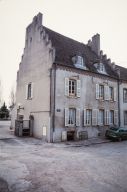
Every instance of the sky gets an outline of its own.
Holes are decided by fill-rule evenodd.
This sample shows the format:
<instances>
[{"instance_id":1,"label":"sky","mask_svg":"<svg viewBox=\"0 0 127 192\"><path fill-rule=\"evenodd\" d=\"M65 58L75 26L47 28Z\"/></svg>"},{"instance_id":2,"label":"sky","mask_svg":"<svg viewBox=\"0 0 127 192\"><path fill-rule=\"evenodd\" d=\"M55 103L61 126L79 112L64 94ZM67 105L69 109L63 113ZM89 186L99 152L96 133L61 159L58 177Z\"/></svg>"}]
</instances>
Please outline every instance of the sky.
<instances>
[{"instance_id":1,"label":"sky","mask_svg":"<svg viewBox=\"0 0 127 192\"><path fill-rule=\"evenodd\" d=\"M127 0L0 0L0 78L2 86L1 93L2 91L2 98L9 106L9 98L11 90L16 86L16 78L17 72L25 44L25 32L26 28L31 22L34 16L41 12L43 15L43 25L53 30L78 41L82 42L86 44L91 37L97 33L101 34L100 35L101 41L101 49L107 56L109 58L118 65L125 67L127 67L127 48L126 50L127 42Z\"/></svg>"}]
</instances>

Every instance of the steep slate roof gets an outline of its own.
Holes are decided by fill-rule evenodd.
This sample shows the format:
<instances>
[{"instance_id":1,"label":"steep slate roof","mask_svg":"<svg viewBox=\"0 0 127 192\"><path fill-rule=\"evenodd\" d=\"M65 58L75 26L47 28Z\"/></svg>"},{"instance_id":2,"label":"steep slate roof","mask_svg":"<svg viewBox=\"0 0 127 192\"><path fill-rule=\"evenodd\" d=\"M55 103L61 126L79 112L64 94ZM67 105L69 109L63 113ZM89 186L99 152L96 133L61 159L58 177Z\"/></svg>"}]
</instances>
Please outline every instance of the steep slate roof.
<instances>
[{"instance_id":1,"label":"steep slate roof","mask_svg":"<svg viewBox=\"0 0 127 192\"><path fill-rule=\"evenodd\" d=\"M120 79L123 80L127 80L127 68L126 68L116 65L116 66L120 71Z\"/></svg>"},{"instance_id":2,"label":"steep slate roof","mask_svg":"<svg viewBox=\"0 0 127 192\"><path fill-rule=\"evenodd\" d=\"M86 66L90 71L98 73L95 67L94 68L94 63L98 62L99 61L99 57L97 56L95 52L93 52L89 46L72 39L62 35L49 29L48 28L43 26L44 29L49 36L49 39L51 39L52 43L56 50L56 55L55 62L58 64L62 64L66 66L70 66L76 68L73 63L72 61L72 57L76 55L78 55L82 56L85 60L85 64ZM105 68L109 76L116 78L117 78L117 76L116 74L110 66L108 65L107 60L102 60L102 61L105 66Z\"/></svg>"}]
</instances>

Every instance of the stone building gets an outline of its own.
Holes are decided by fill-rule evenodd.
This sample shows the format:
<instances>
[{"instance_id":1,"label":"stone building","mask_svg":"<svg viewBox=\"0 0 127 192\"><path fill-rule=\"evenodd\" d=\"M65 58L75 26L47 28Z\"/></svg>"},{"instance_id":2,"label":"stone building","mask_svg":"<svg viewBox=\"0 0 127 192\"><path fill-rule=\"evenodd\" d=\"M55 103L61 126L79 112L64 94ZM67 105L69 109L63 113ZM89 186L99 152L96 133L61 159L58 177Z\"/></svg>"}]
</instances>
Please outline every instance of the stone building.
<instances>
[{"instance_id":1,"label":"stone building","mask_svg":"<svg viewBox=\"0 0 127 192\"><path fill-rule=\"evenodd\" d=\"M123 121L123 116L119 106L121 105L121 110L125 110L127 116L127 108L118 100L122 98L121 91L124 87L127 92L127 86L126 82L122 81L122 85L120 85L120 72L122 74L124 70L120 70L121 68L110 61L100 50L100 34L93 35L92 40L88 40L88 44L84 44L62 35L49 29L42 24L42 14L40 13L34 17L32 23L27 27L25 45L24 51L17 75L16 107L17 111L16 115L11 118L14 123L14 119L19 119L28 120L32 117L34 119L33 128L33 136L40 138L45 138L49 142L56 142L60 141L86 139L93 137L100 137L104 135L106 130L111 126L119 126ZM13 122L13 127L15 126Z\"/></svg>"},{"instance_id":2,"label":"stone building","mask_svg":"<svg viewBox=\"0 0 127 192\"><path fill-rule=\"evenodd\" d=\"M120 127L123 127L127 128L127 69L123 67L120 66L116 66L116 67L118 71L119 76L118 81L119 89L118 93L119 91L119 118L120 124L119 122Z\"/></svg>"}]
</instances>

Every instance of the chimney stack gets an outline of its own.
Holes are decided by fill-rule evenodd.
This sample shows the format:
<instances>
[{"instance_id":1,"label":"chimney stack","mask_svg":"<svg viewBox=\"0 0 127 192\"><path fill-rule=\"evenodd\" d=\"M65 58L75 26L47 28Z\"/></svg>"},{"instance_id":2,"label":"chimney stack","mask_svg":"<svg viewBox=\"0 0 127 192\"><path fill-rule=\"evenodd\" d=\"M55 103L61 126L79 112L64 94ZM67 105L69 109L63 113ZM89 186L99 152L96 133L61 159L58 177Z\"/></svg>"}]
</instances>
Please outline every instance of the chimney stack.
<instances>
[{"instance_id":1,"label":"chimney stack","mask_svg":"<svg viewBox=\"0 0 127 192\"><path fill-rule=\"evenodd\" d=\"M100 55L100 36L101 35L97 34L92 37L92 40L93 41L89 40L87 45L90 47L91 47L92 51L94 51L99 57Z\"/></svg>"}]
</instances>

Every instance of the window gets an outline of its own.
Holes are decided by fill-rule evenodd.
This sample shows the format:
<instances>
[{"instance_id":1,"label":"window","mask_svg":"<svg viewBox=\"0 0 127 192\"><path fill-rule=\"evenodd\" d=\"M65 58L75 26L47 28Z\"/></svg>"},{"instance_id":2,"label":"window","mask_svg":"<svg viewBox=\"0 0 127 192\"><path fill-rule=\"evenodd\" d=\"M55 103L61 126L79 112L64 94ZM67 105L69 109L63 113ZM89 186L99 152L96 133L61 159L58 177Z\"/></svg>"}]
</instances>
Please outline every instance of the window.
<instances>
[{"instance_id":1,"label":"window","mask_svg":"<svg viewBox=\"0 0 127 192\"><path fill-rule=\"evenodd\" d=\"M109 100L112 100L113 102L114 98L114 91L113 87L109 87Z\"/></svg>"},{"instance_id":2,"label":"window","mask_svg":"<svg viewBox=\"0 0 127 192\"><path fill-rule=\"evenodd\" d=\"M74 63L75 67L83 69L86 69L85 62L84 63L84 58L81 56L77 55L77 56L72 57L73 65Z\"/></svg>"},{"instance_id":3,"label":"window","mask_svg":"<svg viewBox=\"0 0 127 192\"><path fill-rule=\"evenodd\" d=\"M107 74L105 68L104 64L102 63L95 63L94 65L99 73L106 74Z\"/></svg>"},{"instance_id":4,"label":"window","mask_svg":"<svg viewBox=\"0 0 127 192\"><path fill-rule=\"evenodd\" d=\"M30 99L31 97L31 87L32 89L31 84L30 82L28 85L28 93L27 98Z\"/></svg>"},{"instance_id":5,"label":"window","mask_svg":"<svg viewBox=\"0 0 127 192\"><path fill-rule=\"evenodd\" d=\"M28 83L30 84L26 85L26 99L32 99L33 97L33 83Z\"/></svg>"},{"instance_id":6,"label":"window","mask_svg":"<svg viewBox=\"0 0 127 192\"><path fill-rule=\"evenodd\" d=\"M68 125L75 125L76 123L76 110L73 108L69 108L69 114Z\"/></svg>"},{"instance_id":7,"label":"window","mask_svg":"<svg viewBox=\"0 0 127 192\"><path fill-rule=\"evenodd\" d=\"M76 97L80 97L81 95L81 87L80 89L81 85L81 81L78 79L74 79L73 77L71 78L65 78L65 95L67 96Z\"/></svg>"},{"instance_id":8,"label":"window","mask_svg":"<svg viewBox=\"0 0 127 192\"><path fill-rule=\"evenodd\" d=\"M127 89L124 88L123 91L123 102L126 103L127 103Z\"/></svg>"},{"instance_id":9,"label":"window","mask_svg":"<svg viewBox=\"0 0 127 192\"><path fill-rule=\"evenodd\" d=\"M77 60L76 64L81 66L85 66L84 65L83 57L79 56L77 56Z\"/></svg>"},{"instance_id":10,"label":"window","mask_svg":"<svg viewBox=\"0 0 127 192\"><path fill-rule=\"evenodd\" d=\"M104 72L105 70L104 65L101 63L100 63L98 68L100 72Z\"/></svg>"},{"instance_id":11,"label":"window","mask_svg":"<svg viewBox=\"0 0 127 192\"><path fill-rule=\"evenodd\" d=\"M105 100L104 99L104 86L103 85L99 85L99 99Z\"/></svg>"},{"instance_id":12,"label":"window","mask_svg":"<svg viewBox=\"0 0 127 192\"><path fill-rule=\"evenodd\" d=\"M109 123L110 125L114 124L114 111L112 110L110 110L109 115Z\"/></svg>"},{"instance_id":13,"label":"window","mask_svg":"<svg viewBox=\"0 0 127 192\"><path fill-rule=\"evenodd\" d=\"M69 83L69 95L72 96L76 96L76 80L71 80L70 78Z\"/></svg>"},{"instance_id":14,"label":"window","mask_svg":"<svg viewBox=\"0 0 127 192\"><path fill-rule=\"evenodd\" d=\"M104 125L104 110L102 109L103 110L99 110L99 125Z\"/></svg>"},{"instance_id":15,"label":"window","mask_svg":"<svg viewBox=\"0 0 127 192\"><path fill-rule=\"evenodd\" d=\"M127 111L124 111L124 125L127 125Z\"/></svg>"},{"instance_id":16,"label":"window","mask_svg":"<svg viewBox=\"0 0 127 192\"><path fill-rule=\"evenodd\" d=\"M88 109L86 109L86 125L91 125L92 123L92 110Z\"/></svg>"},{"instance_id":17,"label":"window","mask_svg":"<svg viewBox=\"0 0 127 192\"><path fill-rule=\"evenodd\" d=\"M76 127L80 126L80 109L78 108L65 108L65 125L66 127L71 126L78 126Z\"/></svg>"}]
</instances>

